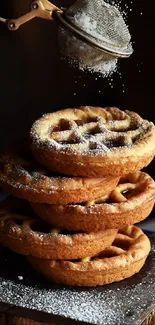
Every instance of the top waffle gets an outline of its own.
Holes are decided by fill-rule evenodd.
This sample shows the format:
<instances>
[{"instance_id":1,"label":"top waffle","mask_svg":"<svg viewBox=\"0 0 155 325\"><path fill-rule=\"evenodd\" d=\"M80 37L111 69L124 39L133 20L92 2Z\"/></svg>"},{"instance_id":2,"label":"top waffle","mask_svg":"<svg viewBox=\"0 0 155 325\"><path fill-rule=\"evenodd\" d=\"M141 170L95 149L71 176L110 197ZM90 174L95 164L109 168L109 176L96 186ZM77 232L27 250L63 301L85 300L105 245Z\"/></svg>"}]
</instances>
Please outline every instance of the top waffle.
<instances>
[{"instance_id":1,"label":"top waffle","mask_svg":"<svg viewBox=\"0 0 155 325\"><path fill-rule=\"evenodd\" d=\"M142 169L144 166L148 165L153 158L155 153L155 128L153 123L143 119L136 113L128 111L124 112L115 107L105 108L93 107L85 106L78 109L68 109L44 115L34 123L31 130L32 150L37 160L50 169L72 175L79 176L89 176L120 175Z\"/></svg>"}]
</instances>

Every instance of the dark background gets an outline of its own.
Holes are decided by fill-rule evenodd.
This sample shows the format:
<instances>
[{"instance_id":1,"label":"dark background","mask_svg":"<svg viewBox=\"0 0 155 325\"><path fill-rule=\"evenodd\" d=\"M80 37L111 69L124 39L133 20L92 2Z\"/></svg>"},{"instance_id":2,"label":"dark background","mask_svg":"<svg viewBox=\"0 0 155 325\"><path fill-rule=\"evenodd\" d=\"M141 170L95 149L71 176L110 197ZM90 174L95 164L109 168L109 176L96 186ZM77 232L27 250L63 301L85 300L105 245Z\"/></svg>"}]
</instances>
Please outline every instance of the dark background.
<instances>
[{"instance_id":1,"label":"dark background","mask_svg":"<svg viewBox=\"0 0 155 325\"><path fill-rule=\"evenodd\" d=\"M145 118L149 119L155 122L154 103L155 92L154 77L154 62L153 41L155 40L154 33L154 19L153 0L139 0L127 1L122 1L123 8L127 4L132 11L128 10L128 21L133 42L134 50L134 54L128 59L120 59L120 65L121 78L119 74L113 74L112 89L109 84L109 80L104 78L95 78L98 76L80 71L72 67L68 67L66 63L60 59L57 43L57 23L52 21L47 21L40 19L36 19L22 26L18 31L14 32L9 31L4 25L0 25L0 74L1 78L0 89L0 136L1 140L0 151L3 151L5 147L13 141L20 140L26 135L33 121L44 113L68 107L77 107L81 105L97 105L101 106L112 105L117 106L122 109L128 109L133 110L139 113ZM0 16L12 18L15 18L27 12L30 7L30 0L0 0ZM54 3L58 6L68 7L74 0L55 0ZM154 176L154 163L153 161L147 170Z\"/></svg>"}]
</instances>

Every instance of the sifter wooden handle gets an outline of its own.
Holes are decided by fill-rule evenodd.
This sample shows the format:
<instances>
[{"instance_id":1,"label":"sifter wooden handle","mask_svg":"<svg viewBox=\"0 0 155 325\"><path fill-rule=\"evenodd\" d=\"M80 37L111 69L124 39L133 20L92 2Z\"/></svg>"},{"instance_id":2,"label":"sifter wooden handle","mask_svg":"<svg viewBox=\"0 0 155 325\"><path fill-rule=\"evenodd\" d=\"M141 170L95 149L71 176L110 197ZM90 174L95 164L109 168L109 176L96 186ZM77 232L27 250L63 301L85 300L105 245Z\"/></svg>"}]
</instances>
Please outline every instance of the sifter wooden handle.
<instances>
[{"instance_id":1,"label":"sifter wooden handle","mask_svg":"<svg viewBox=\"0 0 155 325\"><path fill-rule=\"evenodd\" d=\"M7 24L7 26L9 29L9 30L13 31L17 30L20 26L34 18L37 17L49 20L52 20L52 14L55 10L59 10L57 11L62 12L59 8L54 5L47 0L35 0L37 1L33 1L31 5L31 11L20 17L16 19L12 19L8 20L0 17L0 21Z\"/></svg>"}]
</instances>

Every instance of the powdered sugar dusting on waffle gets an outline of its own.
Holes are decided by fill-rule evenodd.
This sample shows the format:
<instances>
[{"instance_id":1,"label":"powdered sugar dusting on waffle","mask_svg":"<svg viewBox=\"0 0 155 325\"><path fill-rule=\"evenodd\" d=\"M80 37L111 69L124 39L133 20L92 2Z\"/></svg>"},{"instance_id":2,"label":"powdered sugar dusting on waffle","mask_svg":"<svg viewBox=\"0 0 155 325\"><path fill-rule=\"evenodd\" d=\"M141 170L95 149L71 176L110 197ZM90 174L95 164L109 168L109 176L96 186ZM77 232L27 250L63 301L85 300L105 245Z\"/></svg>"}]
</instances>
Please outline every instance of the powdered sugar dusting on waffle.
<instances>
[{"instance_id":1,"label":"powdered sugar dusting on waffle","mask_svg":"<svg viewBox=\"0 0 155 325\"><path fill-rule=\"evenodd\" d=\"M31 187L34 193L39 191L43 193L47 189L49 194L57 190L64 190L68 181L72 181L72 176L64 176L60 174L56 174L43 169L43 167L38 165L33 159L21 159L21 165L18 165L20 158L16 157L9 155L11 156L3 156L1 163L2 172L1 175L1 180L5 180L7 184L15 188L21 189L26 188L24 189ZM4 169L4 175L3 172L3 167Z\"/></svg>"},{"instance_id":2,"label":"powdered sugar dusting on waffle","mask_svg":"<svg viewBox=\"0 0 155 325\"><path fill-rule=\"evenodd\" d=\"M28 189L30 185L26 185L19 182L17 182L13 179L9 179L5 182L9 185L15 188L20 189L26 189L26 188ZM48 190L48 192L49 194L54 192L56 189L56 187L52 185L50 186L50 190ZM33 187L33 193L38 192L38 188ZM44 193L45 191L46 190L41 188L39 189L40 193Z\"/></svg>"},{"instance_id":3,"label":"powdered sugar dusting on waffle","mask_svg":"<svg viewBox=\"0 0 155 325\"><path fill-rule=\"evenodd\" d=\"M111 107L108 109L103 109L106 115L100 116L97 114L92 115L93 117L88 116L84 118L78 119L78 112L77 114L77 118L71 119L69 125L69 117L57 119L56 125L52 120L52 114L47 115L35 122L31 130L31 136L34 146L49 150L55 150L65 154L72 152L75 156L79 151L84 155L88 153L91 155L105 154L114 150L132 146L143 138L144 135L154 127L152 123L142 119L138 115L128 111L123 112L115 108L113 112ZM64 128L68 123L68 127ZM63 110L62 112L62 118L63 116ZM54 113L56 117L56 113Z\"/></svg>"}]
</instances>

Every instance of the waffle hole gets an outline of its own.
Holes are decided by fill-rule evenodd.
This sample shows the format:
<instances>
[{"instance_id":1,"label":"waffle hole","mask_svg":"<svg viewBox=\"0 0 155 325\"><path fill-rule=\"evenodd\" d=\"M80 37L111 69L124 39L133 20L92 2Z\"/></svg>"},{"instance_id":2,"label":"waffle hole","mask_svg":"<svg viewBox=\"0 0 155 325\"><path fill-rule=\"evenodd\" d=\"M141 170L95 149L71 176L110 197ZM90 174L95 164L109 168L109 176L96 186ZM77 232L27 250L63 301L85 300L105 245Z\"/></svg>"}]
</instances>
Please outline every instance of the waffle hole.
<instances>
[{"instance_id":1,"label":"waffle hole","mask_svg":"<svg viewBox=\"0 0 155 325\"><path fill-rule=\"evenodd\" d=\"M57 178L60 177L58 178L65 177L66 177L66 175L52 171L46 171L46 175L44 176L51 178Z\"/></svg>"},{"instance_id":2,"label":"waffle hole","mask_svg":"<svg viewBox=\"0 0 155 325\"><path fill-rule=\"evenodd\" d=\"M42 233L49 233L51 229L51 228L52 227L47 224L43 223L39 221L36 221L32 223L31 226L32 231Z\"/></svg>"},{"instance_id":3,"label":"waffle hole","mask_svg":"<svg viewBox=\"0 0 155 325\"><path fill-rule=\"evenodd\" d=\"M108 258L117 256L116 252L111 249L112 250L109 249L108 251L108 249L103 251L97 256L92 258L93 260L105 258Z\"/></svg>"},{"instance_id":4,"label":"waffle hole","mask_svg":"<svg viewBox=\"0 0 155 325\"><path fill-rule=\"evenodd\" d=\"M83 234L86 232L79 230L80 231L77 230L73 231L75 230L71 230L63 229L63 234L66 235L72 235L79 234Z\"/></svg>"},{"instance_id":5,"label":"waffle hole","mask_svg":"<svg viewBox=\"0 0 155 325\"><path fill-rule=\"evenodd\" d=\"M82 202L78 203L73 203L68 205L77 206L77 207L80 206L85 206L86 204L86 202Z\"/></svg>"},{"instance_id":6,"label":"waffle hole","mask_svg":"<svg viewBox=\"0 0 155 325\"><path fill-rule=\"evenodd\" d=\"M122 192L123 196L127 199L129 199L135 196L140 194L141 191L140 188L135 188L137 189L127 190L126 190Z\"/></svg>"},{"instance_id":7,"label":"waffle hole","mask_svg":"<svg viewBox=\"0 0 155 325\"><path fill-rule=\"evenodd\" d=\"M65 131L70 130L76 126L75 122L68 119L63 118L61 119L60 120L59 124L53 125L50 127L50 133L57 132Z\"/></svg>"},{"instance_id":8,"label":"waffle hole","mask_svg":"<svg viewBox=\"0 0 155 325\"><path fill-rule=\"evenodd\" d=\"M98 122L98 117L89 117L87 118L85 123L87 123Z\"/></svg>"},{"instance_id":9,"label":"waffle hole","mask_svg":"<svg viewBox=\"0 0 155 325\"><path fill-rule=\"evenodd\" d=\"M122 138L117 138L119 139L114 139L106 141L105 140L105 144L107 147L107 148L111 149L109 148L123 147L123 143Z\"/></svg>"},{"instance_id":10,"label":"waffle hole","mask_svg":"<svg viewBox=\"0 0 155 325\"><path fill-rule=\"evenodd\" d=\"M106 128L102 127L102 125L96 125L96 126L92 128L91 133L93 135L103 133L106 131Z\"/></svg>"},{"instance_id":11,"label":"waffle hole","mask_svg":"<svg viewBox=\"0 0 155 325\"><path fill-rule=\"evenodd\" d=\"M68 236L73 234L74 232L73 233L69 230L65 229L63 229L63 235L64 235ZM75 231L75 233L76 233L76 232Z\"/></svg>"},{"instance_id":12,"label":"waffle hole","mask_svg":"<svg viewBox=\"0 0 155 325\"><path fill-rule=\"evenodd\" d=\"M134 144L140 140L141 140L142 134L139 134L137 135L132 138L133 145Z\"/></svg>"},{"instance_id":13,"label":"waffle hole","mask_svg":"<svg viewBox=\"0 0 155 325\"><path fill-rule=\"evenodd\" d=\"M123 237L123 240L118 238L115 239L113 243L113 245L126 251L127 250L128 250L131 244L131 241L126 238Z\"/></svg>"}]
</instances>

